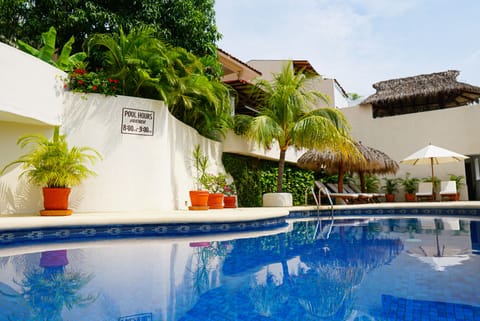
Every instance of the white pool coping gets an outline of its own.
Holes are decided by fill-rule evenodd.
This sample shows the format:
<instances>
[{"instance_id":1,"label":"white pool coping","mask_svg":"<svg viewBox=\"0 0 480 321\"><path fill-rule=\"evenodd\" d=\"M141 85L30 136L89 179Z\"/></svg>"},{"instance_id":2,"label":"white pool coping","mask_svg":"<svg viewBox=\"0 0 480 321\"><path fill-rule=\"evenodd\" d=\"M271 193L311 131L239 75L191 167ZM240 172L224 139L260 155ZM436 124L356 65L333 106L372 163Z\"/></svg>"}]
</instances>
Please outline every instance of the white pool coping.
<instances>
[{"instance_id":1,"label":"white pool coping","mask_svg":"<svg viewBox=\"0 0 480 321\"><path fill-rule=\"evenodd\" d=\"M291 211L311 211L316 210L318 206L296 206L292 207L264 207L220 209L201 211L178 210L166 211L113 212L90 213L84 212L78 213L74 212L71 216L41 216L37 213L32 214L0 215L0 230L12 230L57 227L118 225L143 224L170 224L201 223L225 223L260 220L287 217ZM480 208L480 201L456 201L454 202L408 202L378 203L347 205L335 205L333 209L359 209L392 208L436 208L440 207L451 208ZM330 210L330 206L325 205L318 207L322 210Z\"/></svg>"}]
</instances>

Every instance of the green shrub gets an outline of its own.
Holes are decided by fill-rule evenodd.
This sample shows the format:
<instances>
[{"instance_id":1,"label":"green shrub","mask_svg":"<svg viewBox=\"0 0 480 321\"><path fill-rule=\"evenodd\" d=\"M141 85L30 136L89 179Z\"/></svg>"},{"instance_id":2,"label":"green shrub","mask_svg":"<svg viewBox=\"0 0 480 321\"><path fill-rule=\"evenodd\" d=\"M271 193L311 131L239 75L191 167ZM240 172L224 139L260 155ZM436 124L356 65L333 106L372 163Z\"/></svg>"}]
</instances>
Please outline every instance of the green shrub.
<instances>
[{"instance_id":1,"label":"green shrub","mask_svg":"<svg viewBox=\"0 0 480 321\"><path fill-rule=\"evenodd\" d=\"M250 157L224 153L222 161L226 170L234 179L237 190L238 203L240 207L257 207L262 206L262 195L265 193L276 192L278 169L278 163L273 161L261 160ZM314 172L301 169L293 165L286 164L285 171L285 179L284 192L292 193L293 205L303 205L305 202L305 190L314 185Z\"/></svg>"}]
</instances>

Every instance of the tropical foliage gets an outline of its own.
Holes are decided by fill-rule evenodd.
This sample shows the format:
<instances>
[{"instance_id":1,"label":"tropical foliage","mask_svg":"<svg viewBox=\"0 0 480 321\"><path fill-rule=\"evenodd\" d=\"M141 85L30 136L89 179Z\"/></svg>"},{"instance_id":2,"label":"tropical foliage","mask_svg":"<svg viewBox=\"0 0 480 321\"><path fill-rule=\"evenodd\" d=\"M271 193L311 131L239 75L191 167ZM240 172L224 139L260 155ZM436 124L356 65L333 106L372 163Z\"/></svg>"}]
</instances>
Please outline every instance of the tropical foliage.
<instances>
[{"instance_id":1,"label":"tropical foliage","mask_svg":"<svg viewBox=\"0 0 480 321\"><path fill-rule=\"evenodd\" d=\"M73 36L65 43L59 55L58 55L56 47L56 28L52 27L46 32L42 33L41 37L42 47L37 49L18 39L17 44L20 49L64 71L70 72L86 58L86 54L83 52L78 52L72 55L70 55L72 51L72 46L75 40Z\"/></svg>"},{"instance_id":2,"label":"tropical foliage","mask_svg":"<svg viewBox=\"0 0 480 321\"><path fill-rule=\"evenodd\" d=\"M174 117L195 128L203 135L209 138L219 140L231 126L232 120L230 113L229 89L219 80L214 79L206 72L206 68L198 57L179 47L172 47L154 36L154 30L150 28L137 28L126 34L121 28L118 34L97 34L91 37L87 43L89 61L93 61L93 67L101 61L100 67L111 77L119 80L119 87L123 95L157 99L165 101Z\"/></svg>"},{"instance_id":3,"label":"tropical foliage","mask_svg":"<svg viewBox=\"0 0 480 321\"><path fill-rule=\"evenodd\" d=\"M420 181L420 179L415 177L411 177L411 175L408 171L400 181L402 186L403 186L406 193L414 193L416 192L418 188L418 184Z\"/></svg>"},{"instance_id":4,"label":"tropical foliage","mask_svg":"<svg viewBox=\"0 0 480 321\"><path fill-rule=\"evenodd\" d=\"M384 177L383 179L385 183L384 184L382 187L382 190L386 192L388 194L393 194L397 192L398 192L399 186L401 183L401 179L397 178L390 178Z\"/></svg>"},{"instance_id":5,"label":"tropical foliage","mask_svg":"<svg viewBox=\"0 0 480 321\"><path fill-rule=\"evenodd\" d=\"M261 146L268 149L274 144L278 144L280 150L277 183L277 192L282 192L286 152L289 147L322 149L328 147L339 151L347 158L353 155L348 153L355 149L349 137L349 126L345 117L341 112L333 108L314 108L316 103L320 100L329 100L324 94L309 89L308 82L310 77L302 72L295 72L291 62L284 66L281 72L275 75L272 82L261 80L257 82L253 94L261 102L259 108L260 112L257 116L237 115L236 120L236 131Z\"/></svg>"},{"instance_id":6,"label":"tropical foliage","mask_svg":"<svg viewBox=\"0 0 480 321\"><path fill-rule=\"evenodd\" d=\"M262 194L269 192L274 192L278 175L278 162L257 159L245 156L235 155L223 152L222 159L225 169L233 178L236 188L238 203L240 207L255 207L262 206ZM292 193L293 205L305 205L305 191L314 185L315 178L313 171L304 170L297 167L286 164L285 169L285 183L284 190L288 192Z\"/></svg>"},{"instance_id":7,"label":"tropical foliage","mask_svg":"<svg viewBox=\"0 0 480 321\"><path fill-rule=\"evenodd\" d=\"M214 0L193 0L171 1L146 0L138 1L116 0L57 0L43 1L21 0L0 0L0 40L12 44L18 39L22 39L34 47L38 47L40 43L38 36L38 30L46 30L51 26L56 26L58 33L58 43L65 43L73 35L79 42L74 44L73 52L82 51L83 40L96 33L118 32L122 25L126 31L139 27L148 27L153 28L156 36L160 36L167 42L173 45L182 47L198 55L202 56L211 54L215 43L222 37L216 28L215 21Z\"/></svg>"},{"instance_id":8,"label":"tropical foliage","mask_svg":"<svg viewBox=\"0 0 480 321\"><path fill-rule=\"evenodd\" d=\"M37 185L52 188L61 188L79 185L83 179L96 174L92 170L88 169L85 164L89 162L93 164L97 159L101 159L101 155L94 149L87 147L75 147L69 148L66 139L66 135L60 135L58 125L54 129L53 138L49 139L43 135L39 134L30 134L22 136L18 139L17 143L22 149L28 146L32 146L30 152L21 156L16 160L6 165L0 173L1 176L10 166L17 164L21 164L24 170L21 175L26 175L31 182Z\"/></svg>"}]
</instances>

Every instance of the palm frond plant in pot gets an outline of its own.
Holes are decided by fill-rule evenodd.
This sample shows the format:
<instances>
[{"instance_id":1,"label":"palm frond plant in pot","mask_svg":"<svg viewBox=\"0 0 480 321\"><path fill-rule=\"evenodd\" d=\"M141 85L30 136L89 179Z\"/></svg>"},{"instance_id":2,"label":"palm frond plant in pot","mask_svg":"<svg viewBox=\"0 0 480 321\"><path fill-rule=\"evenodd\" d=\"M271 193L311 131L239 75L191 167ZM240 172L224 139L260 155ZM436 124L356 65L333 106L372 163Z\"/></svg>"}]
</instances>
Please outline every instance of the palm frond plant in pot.
<instances>
[{"instance_id":1,"label":"palm frond plant in pot","mask_svg":"<svg viewBox=\"0 0 480 321\"><path fill-rule=\"evenodd\" d=\"M192 153L193 157L193 166L196 172L195 183L195 190L190 190L189 194L191 205L188 210L209 210L208 203L209 194L208 187L208 175L206 171L208 167L208 158L201 150L200 145L196 145Z\"/></svg>"},{"instance_id":2,"label":"palm frond plant in pot","mask_svg":"<svg viewBox=\"0 0 480 321\"><path fill-rule=\"evenodd\" d=\"M19 176L25 175L30 182L43 187L44 210L40 210L40 214L48 216L70 215L72 212L68 205L68 200L71 188L80 184L84 178L97 175L85 165L88 163L93 164L98 160L103 158L95 149L88 147L69 147L66 139L66 135L60 135L60 128L56 125L51 139L41 134L29 134L22 136L18 139L17 143L22 149L31 146L30 151L5 166L0 173L1 176L9 167L18 164L22 164L23 170Z\"/></svg>"},{"instance_id":3,"label":"palm frond plant in pot","mask_svg":"<svg viewBox=\"0 0 480 321\"><path fill-rule=\"evenodd\" d=\"M387 202L394 202L395 200L395 195L399 190L400 179L398 178L391 178L385 177L382 179L386 182L385 183L382 187L382 191L386 192L385 193L385 198Z\"/></svg>"},{"instance_id":4,"label":"palm frond plant in pot","mask_svg":"<svg viewBox=\"0 0 480 321\"><path fill-rule=\"evenodd\" d=\"M415 192L417 191L420 180L419 178L411 177L410 178L411 173L407 172L404 177L401 181L401 185L403 186L405 193L405 199L407 202L411 202L415 201Z\"/></svg>"}]
</instances>

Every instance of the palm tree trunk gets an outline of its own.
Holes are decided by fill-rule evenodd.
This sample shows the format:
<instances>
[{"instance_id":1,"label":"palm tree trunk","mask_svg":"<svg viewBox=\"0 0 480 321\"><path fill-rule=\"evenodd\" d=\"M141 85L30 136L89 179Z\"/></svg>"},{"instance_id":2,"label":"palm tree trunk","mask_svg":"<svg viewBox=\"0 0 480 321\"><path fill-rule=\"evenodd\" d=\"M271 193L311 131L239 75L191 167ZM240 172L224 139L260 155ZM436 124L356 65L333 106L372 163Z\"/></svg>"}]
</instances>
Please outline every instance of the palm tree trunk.
<instances>
[{"instance_id":1,"label":"palm tree trunk","mask_svg":"<svg viewBox=\"0 0 480 321\"><path fill-rule=\"evenodd\" d=\"M281 148L279 161L278 166L277 188L277 192L280 193L282 192L283 188L283 177L285 165L286 149Z\"/></svg>"},{"instance_id":2,"label":"palm tree trunk","mask_svg":"<svg viewBox=\"0 0 480 321\"><path fill-rule=\"evenodd\" d=\"M365 173L363 171L359 171L358 173L360 181L360 184L361 192L364 193L366 192L366 186L365 177Z\"/></svg>"}]
</instances>

